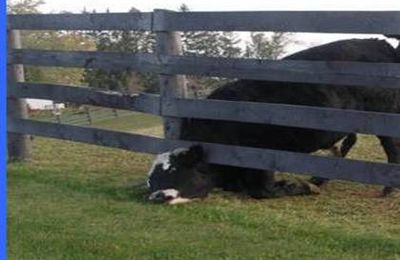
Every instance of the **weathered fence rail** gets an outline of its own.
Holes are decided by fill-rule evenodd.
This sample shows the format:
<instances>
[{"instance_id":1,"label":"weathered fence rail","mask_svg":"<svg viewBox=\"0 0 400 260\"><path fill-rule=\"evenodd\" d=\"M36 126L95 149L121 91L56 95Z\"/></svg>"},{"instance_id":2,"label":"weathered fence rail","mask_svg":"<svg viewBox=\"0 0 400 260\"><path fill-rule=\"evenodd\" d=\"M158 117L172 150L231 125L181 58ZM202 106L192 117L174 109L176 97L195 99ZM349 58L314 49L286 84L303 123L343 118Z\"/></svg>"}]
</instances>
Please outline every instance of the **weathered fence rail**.
<instances>
[{"instance_id":1,"label":"weathered fence rail","mask_svg":"<svg viewBox=\"0 0 400 260\"><path fill-rule=\"evenodd\" d=\"M15 98L25 98L48 99L58 102L69 102L73 103L107 107L112 108L130 110L160 115L159 95L149 94L135 94L131 95L118 92L97 90L91 88L74 86L60 85L21 82L12 84L9 90L8 95Z\"/></svg>"},{"instance_id":2,"label":"weathered fence rail","mask_svg":"<svg viewBox=\"0 0 400 260\"><path fill-rule=\"evenodd\" d=\"M8 15L8 23L9 29L16 30L141 30L150 31L152 28L152 13L115 13L91 14L87 13L85 14L35 14L13 15Z\"/></svg>"},{"instance_id":3,"label":"weathered fence rail","mask_svg":"<svg viewBox=\"0 0 400 260\"><path fill-rule=\"evenodd\" d=\"M332 179L339 179L357 181L372 184L379 184L394 187L400 187L400 165L379 163L374 163L362 161L337 159L329 157L322 157L297 153L264 149L234 146L206 143L196 143L202 145L205 149L209 162L220 164L227 164L235 166L291 172L299 172L316 175ZM134 134L123 133L115 131L84 127L40 122L29 120L13 120L9 126L9 130L14 132L54 138L112 147L139 152L155 154L179 147L188 147L193 143L180 140L170 140Z\"/></svg>"},{"instance_id":4,"label":"weathered fence rail","mask_svg":"<svg viewBox=\"0 0 400 260\"><path fill-rule=\"evenodd\" d=\"M20 135L30 134L120 148L140 152L157 153L179 146L189 146L190 142L178 140L180 127L180 118L186 117L272 124L346 132L355 132L396 137L400 137L400 114L348 110L290 105L212 100L196 100L184 99L187 95L183 74L264 80L315 83L398 89L400 85L400 64L381 63L305 61L289 60L280 61L181 56L179 34L174 31L206 30L217 31L269 31L400 34L400 12L197 12L179 13L156 9L153 13L17 15L9 16L9 30L139 30L152 31L157 34L157 52L132 54L113 52L53 51L17 49L10 50L8 58L11 66L22 64L27 65L96 68L111 70L130 70L160 74L161 95L125 95L120 93L101 91L81 87L23 82L19 79L9 82L9 98L35 98L50 99L60 102L70 102L144 112L162 116L166 119L164 125L167 139L163 139L99 129L48 123L10 117L8 131ZM400 187L400 165L375 163L322 157L281 151L203 143L208 155L208 160L213 163L262 169L307 173L333 179L335 178L396 187Z\"/></svg>"},{"instance_id":5,"label":"weathered fence rail","mask_svg":"<svg viewBox=\"0 0 400 260\"><path fill-rule=\"evenodd\" d=\"M95 90L83 87L30 83L17 83L10 89L9 96L17 98L28 98L48 99L60 102L69 102L129 110L148 113L161 116L184 118L196 117L197 118L271 124L343 132L355 132L387 136L400 137L400 114L395 114L326 108L313 107L296 105L276 104L236 101L208 100L200 100L175 98L168 104L161 103L159 95L149 94L131 95L108 91Z\"/></svg>"},{"instance_id":6,"label":"weathered fence rail","mask_svg":"<svg viewBox=\"0 0 400 260\"><path fill-rule=\"evenodd\" d=\"M400 114L390 114L374 112L368 112L352 110L345 110L330 108L322 108L296 105L274 104L249 102L210 100L202 100L177 99L169 105L164 105L162 115L188 118L193 117L207 119L223 120L280 125L305 128L346 132L355 132L387 136L400 137Z\"/></svg>"},{"instance_id":7,"label":"weathered fence rail","mask_svg":"<svg viewBox=\"0 0 400 260\"><path fill-rule=\"evenodd\" d=\"M160 10L155 10L160 12L156 17L153 13L115 13L93 14L43 14L8 15L9 29L18 30L134 30L157 31L194 31L198 30L209 31L277 31L300 32L343 33L393 34L400 34L399 24L400 20L398 11L374 11L348 11L344 12L330 11L268 11L246 12L175 12Z\"/></svg>"},{"instance_id":8,"label":"weathered fence rail","mask_svg":"<svg viewBox=\"0 0 400 260\"><path fill-rule=\"evenodd\" d=\"M340 85L368 86L396 88L400 88L400 76L398 72L400 69L400 64L386 63L374 63L323 61L308 61L282 60L278 61L268 60L246 59L218 58L181 56L169 56L162 57L164 66L163 71L173 74L181 73L185 74L249 79L292 82L317 83Z\"/></svg>"},{"instance_id":9,"label":"weathered fence rail","mask_svg":"<svg viewBox=\"0 0 400 260\"><path fill-rule=\"evenodd\" d=\"M400 68L400 64L388 63L337 62L285 60L276 61L270 60L219 58L188 56L166 55L160 55L144 53L131 54L114 52L64 51L53 51L18 49L12 51L9 56L9 62L16 64L47 66L93 68L120 70L128 70L166 74L181 74L213 76L232 78L245 78L250 79L292 82L319 83L339 85L396 88L400 88L400 76L398 72Z\"/></svg>"},{"instance_id":10,"label":"weathered fence rail","mask_svg":"<svg viewBox=\"0 0 400 260\"><path fill-rule=\"evenodd\" d=\"M345 12L325 11L279 11L223 12L171 12L165 11L159 16L154 18L153 30L156 31L248 31L274 31L297 32L332 33L357 33L380 34L400 34L400 29L398 25L400 22L399 12L381 12L349 11Z\"/></svg>"},{"instance_id":11,"label":"weathered fence rail","mask_svg":"<svg viewBox=\"0 0 400 260\"><path fill-rule=\"evenodd\" d=\"M155 55L144 53L131 54L127 53L109 52L77 51L58 51L38 50L16 49L9 54L9 63L41 66L71 67L90 68L94 68L114 70L128 70L146 72L154 72L158 73L160 69L159 63Z\"/></svg>"}]
</instances>

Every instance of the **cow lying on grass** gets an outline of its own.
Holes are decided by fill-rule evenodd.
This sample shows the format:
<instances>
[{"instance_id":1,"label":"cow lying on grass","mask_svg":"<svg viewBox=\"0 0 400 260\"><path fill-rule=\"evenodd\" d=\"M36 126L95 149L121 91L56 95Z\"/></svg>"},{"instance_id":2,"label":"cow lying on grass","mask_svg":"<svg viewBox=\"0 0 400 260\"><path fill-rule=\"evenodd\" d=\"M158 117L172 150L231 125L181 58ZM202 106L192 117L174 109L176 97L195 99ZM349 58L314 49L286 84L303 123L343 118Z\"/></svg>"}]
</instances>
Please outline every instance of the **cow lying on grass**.
<instances>
[{"instance_id":1,"label":"cow lying on grass","mask_svg":"<svg viewBox=\"0 0 400 260\"><path fill-rule=\"evenodd\" d=\"M311 194L319 191L313 183L305 182L276 181L272 171L268 171L210 164L205 163L202 148L196 146L189 149L178 149L158 156L149 174L148 184L151 194L149 199L154 200L168 201L172 203L185 202L190 199L206 197L209 192L215 187L219 187L229 191L244 192L255 198L266 198L292 195ZM250 80L240 80L227 84L214 91L207 99L278 103L383 112L400 112L400 90L377 88L332 86L315 84L276 82ZM349 133L325 131L273 125L188 118L183 121L181 139L197 142L205 142L273 149L305 153L311 153L321 149L329 149ZM396 50L384 40L368 39L354 39L335 42L301 51L286 58L292 60L356 61L363 62L380 62L391 63L396 62ZM400 163L400 140L392 138L378 136L390 162ZM385 193L392 189L386 188ZM318 184L318 178L313 181Z\"/></svg>"}]
</instances>

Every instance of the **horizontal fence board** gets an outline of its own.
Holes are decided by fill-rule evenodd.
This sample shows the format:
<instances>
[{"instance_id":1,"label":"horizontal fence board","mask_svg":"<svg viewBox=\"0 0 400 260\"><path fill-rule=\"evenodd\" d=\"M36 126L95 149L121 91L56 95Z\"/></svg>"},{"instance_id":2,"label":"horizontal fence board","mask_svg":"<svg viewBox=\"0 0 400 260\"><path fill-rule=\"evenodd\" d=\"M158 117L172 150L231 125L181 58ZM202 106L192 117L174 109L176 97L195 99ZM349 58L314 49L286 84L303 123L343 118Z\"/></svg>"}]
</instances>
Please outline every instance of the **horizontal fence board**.
<instances>
[{"instance_id":1,"label":"horizontal fence board","mask_svg":"<svg viewBox=\"0 0 400 260\"><path fill-rule=\"evenodd\" d=\"M14 49L9 58L10 63L19 64L45 66L96 68L111 70L130 70L144 72L150 72L166 74L184 74L262 80L329 84L395 88L400 88L400 64L394 63L375 63L319 61L281 60L276 61L268 60L218 58L187 56L166 56L162 55L158 58L155 54L144 53L136 54L113 52L54 51Z\"/></svg>"},{"instance_id":2,"label":"horizontal fence board","mask_svg":"<svg viewBox=\"0 0 400 260\"><path fill-rule=\"evenodd\" d=\"M244 167L260 169L276 170L284 172L290 172L305 173L327 178L349 180L372 184L379 184L394 187L400 187L400 165L367 162L329 157L322 157L304 154L255 148L233 146L207 143L200 143L205 149L207 156L207 161L212 163ZM16 133L28 134L93 144L124 149L139 152L150 153L155 154L179 147L188 147L193 144L191 142L175 140L168 140L152 137L100 129L66 125L18 119L9 120L8 127L8 131Z\"/></svg>"},{"instance_id":3,"label":"horizontal fence board","mask_svg":"<svg viewBox=\"0 0 400 260\"><path fill-rule=\"evenodd\" d=\"M36 14L8 15L8 29L31 30L133 30L176 31L270 31L311 32L346 33L393 34L400 34L400 30L397 25L400 21L399 11L278 11L234 12L167 12L162 13L162 17L155 17L153 26L152 21L153 13L146 12L142 13L99 13L93 14L89 13L83 14Z\"/></svg>"},{"instance_id":4,"label":"horizontal fence board","mask_svg":"<svg viewBox=\"0 0 400 260\"><path fill-rule=\"evenodd\" d=\"M160 108L159 97L158 95L142 93L130 95L117 92L96 90L92 88L60 85L31 83L22 82L16 83L11 87L9 89L8 95L17 98L26 98L47 99L59 102L68 102L113 108L129 110L154 114L160 114Z\"/></svg>"},{"instance_id":5,"label":"horizontal fence board","mask_svg":"<svg viewBox=\"0 0 400 260\"><path fill-rule=\"evenodd\" d=\"M400 88L400 64L392 63L341 62L335 61L312 61L290 60L270 60L219 58L188 56L166 56L161 58L164 65L163 72L169 74L182 74L212 76L234 78L276 81L314 83L319 83L339 85L348 85L377 87Z\"/></svg>"},{"instance_id":6,"label":"horizontal fence board","mask_svg":"<svg viewBox=\"0 0 400 260\"><path fill-rule=\"evenodd\" d=\"M244 11L236 12L178 12L164 11L160 17L155 16L154 31L271 31L294 32L333 33L356 33L379 34L400 34L400 11L262 11L248 12Z\"/></svg>"},{"instance_id":7,"label":"horizontal fence board","mask_svg":"<svg viewBox=\"0 0 400 260\"><path fill-rule=\"evenodd\" d=\"M159 152L160 147L160 142L157 138L138 135L114 131L93 128L83 127L61 124L42 122L30 120L13 119L8 121L8 131L13 132L29 132L33 135L48 137L79 142L123 149L128 150L146 153L151 153L155 154Z\"/></svg>"},{"instance_id":8,"label":"horizontal fence board","mask_svg":"<svg viewBox=\"0 0 400 260\"><path fill-rule=\"evenodd\" d=\"M294 105L236 101L210 100L176 99L163 107L162 112L163 116L183 117L234 121L269 124L334 131L351 133L355 132L362 133L396 137L400 137L400 114L395 114L349 110Z\"/></svg>"},{"instance_id":9,"label":"horizontal fence board","mask_svg":"<svg viewBox=\"0 0 400 260\"><path fill-rule=\"evenodd\" d=\"M74 67L113 70L124 70L146 72L152 72L159 73L160 71L159 61L155 55L147 53L132 53L110 52L78 51L58 51L18 49L14 49L9 57L9 63L31 65L46 66Z\"/></svg>"},{"instance_id":10,"label":"horizontal fence board","mask_svg":"<svg viewBox=\"0 0 400 260\"><path fill-rule=\"evenodd\" d=\"M67 102L130 110L164 116L236 121L255 123L272 124L344 132L355 132L396 137L400 137L400 114L395 114L326 108L292 105L236 101L180 99L175 99L167 105L164 105L161 112L159 95L150 94L128 95L116 92L101 91L88 88L48 84L26 83L16 83L9 91L8 96L19 98L29 98L48 99L60 102Z\"/></svg>"},{"instance_id":11,"label":"horizontal fence board","mask_svg":"<svg viewBox=\"0 0 400 260\"><path fill-rule=\"evenodd\" d=\"M8 25L9 29L22 30L145 30L150 31L152 28L152 13L97 13L93 14L89 13L83 14L34 14L12 15L8 15Z\"/></svg>"}]
</instances>

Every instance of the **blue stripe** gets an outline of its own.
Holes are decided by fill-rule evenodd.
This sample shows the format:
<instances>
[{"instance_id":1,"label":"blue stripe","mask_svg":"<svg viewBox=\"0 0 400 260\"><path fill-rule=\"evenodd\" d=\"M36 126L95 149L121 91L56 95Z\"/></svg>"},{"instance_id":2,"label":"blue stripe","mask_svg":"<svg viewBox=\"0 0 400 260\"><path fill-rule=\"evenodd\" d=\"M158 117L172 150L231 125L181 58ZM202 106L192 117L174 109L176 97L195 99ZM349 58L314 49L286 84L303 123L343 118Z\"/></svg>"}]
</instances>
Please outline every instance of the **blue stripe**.
<instances>
[{"instance_id":1,"label":"blue stripe","mask_svg":"<svg viewBox=\"0 0 400 260\"><path fill-rule=\"evenodd\" d=\"M6 39L6 0L0 0L0 58L0 104L0 212L1 216L0 221L0 259L6 259L6 200L7 196L6 195L6 139L6 73L6 54L7 50Z\"/></svg>"}]
</instances>

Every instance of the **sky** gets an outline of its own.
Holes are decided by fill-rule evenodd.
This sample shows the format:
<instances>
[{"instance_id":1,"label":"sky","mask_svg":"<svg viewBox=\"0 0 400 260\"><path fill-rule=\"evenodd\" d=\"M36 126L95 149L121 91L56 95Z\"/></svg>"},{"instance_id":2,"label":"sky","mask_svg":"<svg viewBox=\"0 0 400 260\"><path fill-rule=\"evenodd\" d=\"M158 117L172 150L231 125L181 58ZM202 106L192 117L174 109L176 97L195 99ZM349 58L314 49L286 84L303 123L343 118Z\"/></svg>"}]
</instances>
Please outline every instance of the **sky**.
<instances>
[{"instance_id":1,"label":"sky","mask_svg":"<svg viewBox=\"0 0 400 260\"><path fill-rule=\"evenodd\" d=\"M85 6L87 10L95 9L99 12L106 10L108 8L113 12L124 12L130 9L130 7L135 7L143 11L151 11L156 8L165 9L176 10L182 3L186 3L192 11L231 11L278 10L377 10L400 10L400 0L336 0L332 1L326 0L281 0L277 1L267 0L213 0L142 0L117 0L113 1L105 0L69 0L65 1L55 0L45 0L46 4L40 9L44 12L57 12L61 10L75 12L80 12Z\"/></svg>"},{"instance_id":2,"label":"sky","mask_svg":"<svg viewBox=\"0 0 400 260\"><path fill-rule=\"evenodd\" d=\"M134 7L142 11L150 12L154 9L162 9L177 10L182 3L187 4L191 11L258 11L281 10L336 10L385 11L400 11L400 0L337 0L333 1L323 0L281 0L277 1L267 0L204 0L117 0L113 1L107 0L68 0L64 1L56 0L44 0L45 4L39 9L44 13L56 13L62 11L67 11L75 13L79 13L85 8L90 11L95 9L98 12L103 12L108 9L112 12L125 12ZM320 34L310 34L298 33L293 37L297 44L293 44L288 47L288 53L290 53L313 46L341 39L356 38L367 38L371 37L384 38L377 35ZM248 34L240 33L244 43L248 38ZM391 44L396 44L393 40Z\"/></svg>"}]
</instances>

